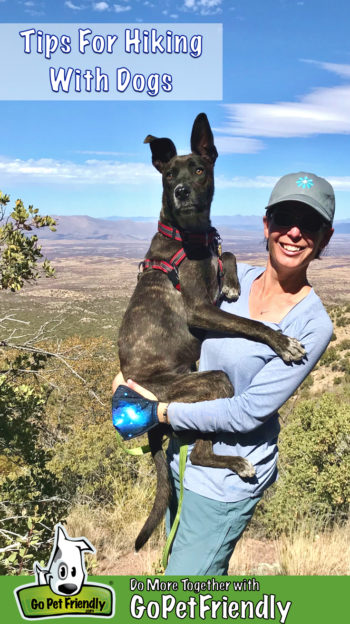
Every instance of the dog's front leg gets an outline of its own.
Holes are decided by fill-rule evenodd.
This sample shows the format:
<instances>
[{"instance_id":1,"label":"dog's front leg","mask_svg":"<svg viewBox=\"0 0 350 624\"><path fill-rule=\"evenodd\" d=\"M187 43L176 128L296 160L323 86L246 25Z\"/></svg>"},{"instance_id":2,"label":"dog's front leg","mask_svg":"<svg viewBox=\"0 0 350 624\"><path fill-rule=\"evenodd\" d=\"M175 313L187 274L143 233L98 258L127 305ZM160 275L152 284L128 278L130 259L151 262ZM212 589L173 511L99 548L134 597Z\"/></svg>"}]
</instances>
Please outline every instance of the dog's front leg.
<instances>
[{"instance_id":1,"label":"dog's front leg","mask_svg":"<svg viewBox=\"0 0 350 624\"><path fill-rule=\"evenodd\" d=\"M187 317L188 325L210 331L235 335L240 335L252 340L264 343L271 347L285 362L289 362L301 360L305 355L305 350L297 339L286 336L280 332L272 329L260 322L231 314L214 306L209 301L199 302L191 297L190 301L186 296Z\"/></svg>"},{"instance_id":2,"label":"dog's front leg","mask_svg":"<svg viewBox=\"0 0 350 624\"><path fill-rule=\"evenodd\" d=\"M223 266L223 273L222 280L221 293L224 298L229 301L236 301L240 294L240 286L237 274L237 265L235 256L230 252L225 252L221 255L221 259Z\"/></svg>"}]
</instances>

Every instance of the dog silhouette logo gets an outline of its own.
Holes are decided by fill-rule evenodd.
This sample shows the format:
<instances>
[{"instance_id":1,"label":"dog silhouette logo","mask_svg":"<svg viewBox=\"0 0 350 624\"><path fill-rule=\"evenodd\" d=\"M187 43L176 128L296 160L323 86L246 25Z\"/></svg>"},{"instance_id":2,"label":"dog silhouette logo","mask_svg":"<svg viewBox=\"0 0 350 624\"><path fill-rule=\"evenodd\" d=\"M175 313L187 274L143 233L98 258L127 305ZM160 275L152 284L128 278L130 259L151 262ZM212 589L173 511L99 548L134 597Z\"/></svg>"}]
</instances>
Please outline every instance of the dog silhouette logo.
<instances>
[{"instance_id":1,"label":"dog silhouette logo","mask_svg":"<svg viewBox=\"0 0 350 624\"><path fill-rule=\"evenodd\" d=\"M86 553L95 554L95 549L86 537L71 538L61 523L55 526L54 544L47 567L41 567L38 562L34 563L35 584L24 585L16 589L14 593L21 615L25 619L38 619L79 615L98 617L112 617L114 613L114 605L115 599L114 592L110 587L97 583L88 583L84 557Z\"/></svg>"}]
</instances>

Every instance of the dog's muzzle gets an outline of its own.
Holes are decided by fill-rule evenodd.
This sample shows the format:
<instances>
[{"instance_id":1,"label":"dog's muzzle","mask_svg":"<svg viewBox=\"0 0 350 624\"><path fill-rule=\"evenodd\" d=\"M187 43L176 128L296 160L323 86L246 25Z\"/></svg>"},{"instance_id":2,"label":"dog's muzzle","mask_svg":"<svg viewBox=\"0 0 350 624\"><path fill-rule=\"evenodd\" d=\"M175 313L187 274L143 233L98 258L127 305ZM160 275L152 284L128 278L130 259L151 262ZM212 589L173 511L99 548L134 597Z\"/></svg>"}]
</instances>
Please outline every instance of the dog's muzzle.
<instances>
[{"instance_id":1,"label":"dog's muzzle","mask_svg":"<svg viewBox=\"0 0 350 624\"><path fill-rule=\"evenodd\" d=\"M184 185L180 184L175 187L174 191L175 199L179 200L180 201L187 201L190 195L190 189Z\"/></svg>"}]
</instances>

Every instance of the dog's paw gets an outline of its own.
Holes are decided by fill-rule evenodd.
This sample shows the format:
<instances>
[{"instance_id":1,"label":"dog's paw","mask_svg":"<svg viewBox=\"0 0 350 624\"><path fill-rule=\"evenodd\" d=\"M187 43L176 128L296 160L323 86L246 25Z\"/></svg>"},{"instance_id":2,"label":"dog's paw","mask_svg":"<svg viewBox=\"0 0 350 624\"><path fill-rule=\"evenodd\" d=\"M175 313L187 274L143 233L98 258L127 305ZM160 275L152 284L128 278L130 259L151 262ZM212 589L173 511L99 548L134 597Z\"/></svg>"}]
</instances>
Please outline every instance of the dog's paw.
<instances>
[{"instance_id":1,"label":"dog's paw","mask_svg":"<svg viewBox=\"0 0 350 624\"><path fill-rule=\"evenodd\" d=\"M285 338L284 345L279 349L279 353L276 349L276 353L287 363L295 361L300 361L306 356L306 352L303 346L297 339L286 336L283 336L284 340Z\"/></svg>"},{"instance_id":2,"label":"dog's paw","mask_svg":"<svg viewBox=\"0 0 350 624\"><path fill-rule=\"evenodd\" d=\"M238 286L232 285L224 285L222 288L221 292L223 296L227 301L232 302L236 301L239 298L240 294L240 288L238 284Z\"/></svg>"},{"instance_id":3,"label":"dog's paw","mask_svg":"<svg viewBox=\"0 0 350 624\"><path fill-rule=\"evenodd\" d=\"M232 457L232 465L229 467L235 472L242 478L249 478L254 477L255 473L255 469L253 465L249 461L244 458L240 457Z\"/></svg>"}]
</instances>

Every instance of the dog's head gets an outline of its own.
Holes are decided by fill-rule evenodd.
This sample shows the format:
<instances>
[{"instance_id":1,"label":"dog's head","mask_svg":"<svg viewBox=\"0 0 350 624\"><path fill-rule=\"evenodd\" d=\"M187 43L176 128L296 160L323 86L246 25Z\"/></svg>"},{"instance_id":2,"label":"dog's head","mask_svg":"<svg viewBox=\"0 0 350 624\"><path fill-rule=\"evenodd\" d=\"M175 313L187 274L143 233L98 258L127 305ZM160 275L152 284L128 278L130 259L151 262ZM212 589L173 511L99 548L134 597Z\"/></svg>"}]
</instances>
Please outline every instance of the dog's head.
<instances>
[{"instance_id":1,"label":"dog's head","mask_svg":"<svg viewBox=\"0 0 350 624\"><path fill-rule=\"evenodd\" d=\"M47 571L37 567L37 573L44 574L46 582L50 587L53 592L59 595L74 595L78 593L87 577L83 555L83 551L95 552L95 550L88 540L84 538L79 539L69 538L62 525L58 524L56 528L55 544Z\"/></svg>"},{"instance_id":2,"label":"dog's head","mask_svg":"<svg viewBox=\"0 0 350 624\"><path fill-rule=\"evenodd\" d=\"M191 137L191 154L184 156L178 156L173 142L167 138L158 138L148 135L144 142L150 144L152 155L152 163L162 175L163 185L163 198L161 220L165 223L172 224L183 230L196 231L206 231L210 225L210 208L214 190L214 183L213 168L218 154L214 144L212 132L206 115L202 113L196 117L193 125Z\"/></svg>"}]
</instances>

